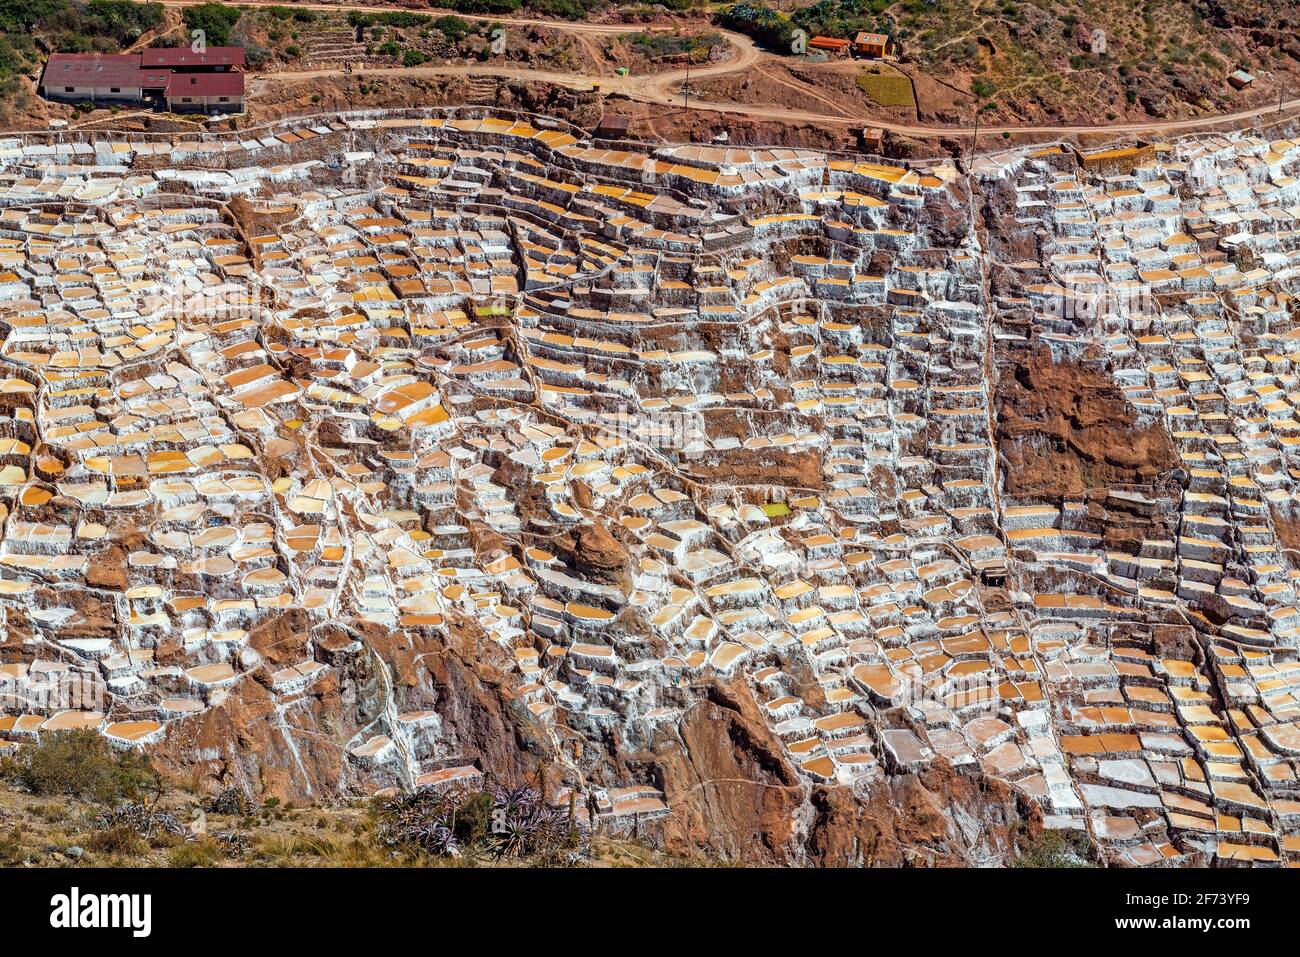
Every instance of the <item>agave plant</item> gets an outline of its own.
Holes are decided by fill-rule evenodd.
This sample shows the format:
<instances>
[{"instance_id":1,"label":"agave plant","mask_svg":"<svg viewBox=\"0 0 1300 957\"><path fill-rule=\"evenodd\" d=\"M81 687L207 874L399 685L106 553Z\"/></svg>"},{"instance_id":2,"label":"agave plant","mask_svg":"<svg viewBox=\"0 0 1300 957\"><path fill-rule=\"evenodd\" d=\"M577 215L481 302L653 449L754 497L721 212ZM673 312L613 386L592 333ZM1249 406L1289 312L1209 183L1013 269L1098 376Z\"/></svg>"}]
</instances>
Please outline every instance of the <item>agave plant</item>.
<instances>
[{"instance_id":1,"label":"agave plant","mask_svg":"<svg viewBox=\"0 0 1300 957\"><path fill-rule=\"evenodd\" d=\"M141 803L129 802L97 814L94 821L94 827L98 830L110 830L121 827L129 828L146 838L163 833L182 835L187 833L186 827L172 814Z\"/></svg>"},{"instance_id":2,"label":"agave plant","mask_svg":"<svg viewBox=\"0 0 1300 957\"><path fill-rule=\"evenodd\" d=\"M230 787L209 798L205 803L205 810L211 813L244 817L256 809L256 805L243 790L237 787Z\"/></svg>"},{"instance_id":3,"label":"agave plant","mask_svg":"<svg viewBox=\"0 0 1300 957\"><path fill-rule=\"evenodd\" d=\"M459 854L460 849L453 830L444 824L435 824L429 833L425 849L432 853L453 856Z\"/></svg>"},{"instance_id":4,"label":"agave plant","mask_svg":"<svg viewBox=\"0 0 1300 957\"><path fill-rule=\"evenodd\" d=\"M507 788L497 785L489 785L488 791L493 801L492 849L501 857L547 853L558 849L565 841L571 830L571 824L565 811L545 805L539 789L529 786Z\"/></svg>"},{"instance_id":5,"label":"agave plant","mask_svg":"<svg viewBox=\"0 0 1300 957\"><path fill-rule=\"evenodd\" d=\"M494 783L488 785L488 792L492 797L494 811L507 815L527 816L542 806L541 795L537 789L527 785L509 788Z\"/></svg>"},{"instance_id":6,"label":"agave plant","mask_svg":"<svg viewBox=\"0 0 1300 957\"><path fill-rule=\"evenodd\" d=\"M514 857L555 852L566 846L580 848L584 833L566 810L546 806L539 788L527 786L509 788L489 781L484 792L426 790L390 799L380 809L377 838L384 846L414 849L437 855L459 855L463 849L480 848L502 857Z\"/></svg>"},{"instance_id":7,"label":"agave plant","mask_svg":"<svg viewBox=\"0 0 1300 957\"><path fill-rule=\"evenodd\" d=\"M415 848L434 854L455 854L458 850L453 828L457 803L455 794L427 790L389 800L381 808L377 838L384 846Z\"/></svg>"}]
</instances>

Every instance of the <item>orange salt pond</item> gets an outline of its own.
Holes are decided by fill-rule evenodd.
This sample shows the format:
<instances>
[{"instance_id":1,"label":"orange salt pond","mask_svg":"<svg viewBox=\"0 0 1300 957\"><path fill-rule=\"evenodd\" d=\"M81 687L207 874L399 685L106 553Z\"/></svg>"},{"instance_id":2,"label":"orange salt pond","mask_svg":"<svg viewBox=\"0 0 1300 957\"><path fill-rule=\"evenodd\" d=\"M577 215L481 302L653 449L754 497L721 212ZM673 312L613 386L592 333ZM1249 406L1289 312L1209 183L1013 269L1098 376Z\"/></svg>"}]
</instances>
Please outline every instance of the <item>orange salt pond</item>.
<instances>
[{"instance_id":1,"label":"orange salt pond","mask_svg":"<svg viewBox=\"0 0 1300 957\"><path fill-rule=\"evenodd\" d=\"M42 723L40 727L40 731L55 731L89 729L98 728L104 719L104 714L100 712L64 711L51 717Z\"/></svg>"},{"instance_id":2,"label":"orange salt pond","mask_svg":"<svg viewBox=\"0 0 1300 957\"><path fill-rule=\"evenodd\" d=\"M145 720L141 721L132 721L116 722L108 725L104 730L105 736L127 742L136 743L148 738L161 730L164 726L156 721Z\"/></svg>"}]
</instances>

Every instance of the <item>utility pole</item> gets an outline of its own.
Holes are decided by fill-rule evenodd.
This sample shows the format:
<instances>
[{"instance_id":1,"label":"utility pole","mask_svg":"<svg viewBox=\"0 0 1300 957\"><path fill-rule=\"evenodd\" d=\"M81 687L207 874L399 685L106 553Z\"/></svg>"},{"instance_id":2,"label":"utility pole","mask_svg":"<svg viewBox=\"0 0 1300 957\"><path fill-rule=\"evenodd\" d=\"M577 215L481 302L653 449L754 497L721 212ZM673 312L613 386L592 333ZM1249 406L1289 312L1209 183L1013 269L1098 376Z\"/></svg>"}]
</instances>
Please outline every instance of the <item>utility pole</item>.
<instances>
[{"instance_id":1,"label":"utility pole","mask_svg":"<svg viewBox=\"0 0 1300 957\"><path fill-rule=\"evenodd\" d=\"M690 78L690 62L688 58L686 65L686 77L684 89L685 105L685 109L689 111Z\"/></svg>"}]
</instances>

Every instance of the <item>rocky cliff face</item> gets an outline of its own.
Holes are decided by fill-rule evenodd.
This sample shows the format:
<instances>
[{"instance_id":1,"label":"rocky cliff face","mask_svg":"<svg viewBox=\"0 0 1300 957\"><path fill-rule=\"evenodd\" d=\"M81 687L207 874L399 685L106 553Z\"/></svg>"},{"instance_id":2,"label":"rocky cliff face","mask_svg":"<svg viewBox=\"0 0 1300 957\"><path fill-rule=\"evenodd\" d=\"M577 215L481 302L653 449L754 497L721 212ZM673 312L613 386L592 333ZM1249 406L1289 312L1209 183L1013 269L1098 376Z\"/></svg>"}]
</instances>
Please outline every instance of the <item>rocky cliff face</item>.
<instances>
[{"instance_id":1,"label":"rocky cliff face","mask_svg":"<svg viewBox=\"0 0 1300 957\"><path fill-rule=\"evenodd\" d=\"M782 757L780 746L762 720L752 694L740 683L706 685L699 700L688 709L679 727L657 738L648 766L661 786L674 815L665 830L668 847L706 852L728 860L749 863L795 863L801 857L796 818L805 799L805 788Z\"/></svg>"},{"instance_id":2,"label":"rocky cliff face","mask_svg":"<svg viewBox=\"0 0 1300 957\"><path fill-rule=\"evenodd\" d=\"M519 783L529 779L548 750L519 702L513 682L501 669L503 653L474 629L470 621L445 633L397 632L370 625L356 635L366 650L346 649L336 673L313 684L309 692L284 705L264 682L244 682L198 717L173 725L155 755L164 769L205 789L239 788L252 794L300 803L325 800L347 793L367 793L378 785L409 786L413 783L390 770L370 775L348 761L347 745L396 715L437 712L436 740L423 743L452 759L476 764L504 782ZM252 646L274 654L276 629L267 629ZM340 631L333 636L337 645L351 638Z\"/></svg>"},{"instance_id":3,"label":"rocky cliff face","mask_svg":"<svg viewBox=\"0 0 1300 957\"><path fill-rule=\"evenodd\" d=\"M1123 486L1150 486L1178 466L1170 437L1158 421L1140 422L1113 381L1097 365L1065 360L1055 362L1045 346L1034 351L1023 349L1000 349L997 397L997 432L1005 491L1011 496L1052 499L1081 495L1090 490Z\"/></svg>"},{"instance_id":4,"label":"rocky cliff face","mask_svg":"<svg viewBox=\"0 0 1300 957\"><path fill-rule=\"evenodd\" d=\"M698 852L736 863L833 866L1003 866L1015 857L1017 830L1034 821L1034 812L1012 789L974 769L961 773L941 762L918 773L906 772L884 777L866 786L810 785L794 774L762 719L751 693L740 683L707 686L706 695L684 720L679 735L658 743L652 764L674 815L665 829L666 847L679 852Z\"/></svg>"},{"instance_id":5,"label":"rocky cliff face","mask_svg":"<svg viewBox=\"0 0 1300 957\"><path fill-rule=\"evenodd\" d=\"M1016 857L1016 837L1028 810L1005 785L990 780L979 772L960 774L945 766L934 766L920 773L907 773L886 779L860 795L845 788L818 787L811 798L815 816L808 842L809 860L824 866L1005 866Z\"/></svg>"}]
</instances>

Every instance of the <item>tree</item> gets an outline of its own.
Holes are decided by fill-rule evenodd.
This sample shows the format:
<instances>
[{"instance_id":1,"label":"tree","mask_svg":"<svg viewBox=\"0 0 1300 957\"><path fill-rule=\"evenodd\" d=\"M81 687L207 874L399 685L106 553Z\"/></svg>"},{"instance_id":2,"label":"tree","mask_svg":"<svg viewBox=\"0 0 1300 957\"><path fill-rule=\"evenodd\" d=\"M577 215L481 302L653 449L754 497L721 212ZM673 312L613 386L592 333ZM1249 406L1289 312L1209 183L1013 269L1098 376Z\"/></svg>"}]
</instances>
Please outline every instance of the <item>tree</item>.
<instances>
[{"instance_id":1,"label":"tree","mask_svg":"<svg viewBox=\"0 0 1300 957\"><path fill-rule=\"evenodd\" d=\"M182 15L185 25L191 32L197 30L202 31L206 44L210 46L222 46L229 45L233 28L242 16L242 11L234 7L215 2L209 2L197 6L184 8Z\"/></svg>"}]
</instances>

